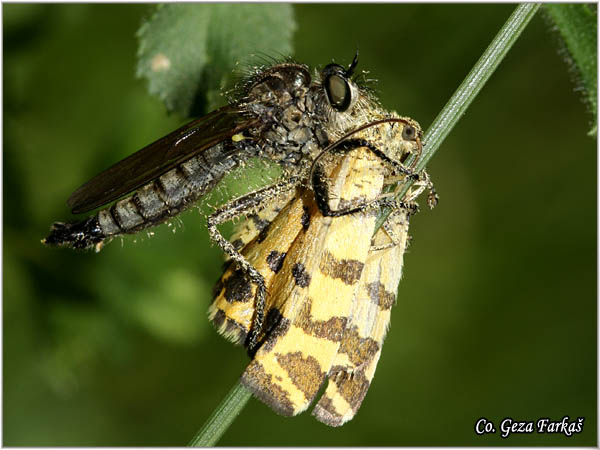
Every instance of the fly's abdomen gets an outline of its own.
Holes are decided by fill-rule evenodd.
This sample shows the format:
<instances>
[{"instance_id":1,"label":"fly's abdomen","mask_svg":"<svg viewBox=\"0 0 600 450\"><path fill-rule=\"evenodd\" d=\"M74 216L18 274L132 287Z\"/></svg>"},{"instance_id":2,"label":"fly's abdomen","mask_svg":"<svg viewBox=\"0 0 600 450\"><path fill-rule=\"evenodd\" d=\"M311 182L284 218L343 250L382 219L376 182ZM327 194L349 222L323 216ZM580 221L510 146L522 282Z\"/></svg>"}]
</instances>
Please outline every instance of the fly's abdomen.
<instances>
[{"instance_id":1,"label":"fly's abdomen","mask_svg":"<svg viewBox=\"0 0 600 450\"><path fill-rule=\"evenodd\" d=\"M177 166L140 188L133 194L120 200L111 206L82 221L70 223L56 223L52 225L51 233L43 242L48 245L67 246L80 249L95 248L98 252L106 239L123 234L130 234L160 224L177 215L194 204L202 196L212 189L224 176L238 165L241 158L241 154L233 154L223 157L223 143L208 149L196 156Z\"/></svg>"}]
</instances>

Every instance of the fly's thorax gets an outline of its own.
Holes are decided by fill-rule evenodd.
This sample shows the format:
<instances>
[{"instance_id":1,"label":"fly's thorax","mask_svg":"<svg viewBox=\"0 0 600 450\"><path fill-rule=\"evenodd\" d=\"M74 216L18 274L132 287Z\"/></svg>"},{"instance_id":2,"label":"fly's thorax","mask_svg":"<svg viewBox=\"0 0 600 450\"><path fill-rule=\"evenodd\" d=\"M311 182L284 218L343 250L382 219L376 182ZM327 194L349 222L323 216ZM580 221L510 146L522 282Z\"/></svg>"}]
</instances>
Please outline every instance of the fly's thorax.
<instances>
[{"instance_id":1,"label":"fly's thorax","mask_svg":"<svg viewBox=\"0 0 600 450\"><path fill-rule=\"evenodd\" d=\"M292 166L297 165L312 153L316 153L317 143L316 143L313 102L307 101L311 87L311 76L306 66L292 63L282 63L269 68L261 72L257 72L247 86L243 106L248 114L258 118L260 125L251 131L252 137L251 141L256 143L260 149L261 156L269 159L283 166Z\"/></svg>"},{"instance_id":2,"label":"fly's thorax","mask_svg":"<svg viewBox=\"0 0 600 450\"><path fill-rule=\"evenodd\" d=\"M284 120L298 122L305 109L304 100L311 85L311 76L306 66L299 64L286 63L276 65L254 75L246 84L245 92L243 96L242 103L248 114L258 118L263 125L260 129L262 133L269 131L275 125L281 124Z\"/></svg>"},{"instance_id":3,"label":"fly's thorax","mask_svg":"<svg viewBox=\"0 0 600 450\"><path fill-rule=\"evenodd\" d=\"M276 103L279 104L284 104L294 98L304 95L311 84L311 77L307 66L295 63L281 63L273 66L261 71L257 71L251 79L246 82L246 96L249 101L258 101L264 104Z\"/></svg>"}]
</instances>

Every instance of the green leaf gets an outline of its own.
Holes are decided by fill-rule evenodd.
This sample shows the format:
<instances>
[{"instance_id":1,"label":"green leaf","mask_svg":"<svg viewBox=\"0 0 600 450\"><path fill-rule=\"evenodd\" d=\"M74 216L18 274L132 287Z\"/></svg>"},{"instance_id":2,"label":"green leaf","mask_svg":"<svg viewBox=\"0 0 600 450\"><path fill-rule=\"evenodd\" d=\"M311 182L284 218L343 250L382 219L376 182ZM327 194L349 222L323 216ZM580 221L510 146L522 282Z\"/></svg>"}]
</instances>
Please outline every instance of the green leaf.
<instances>
[{"instance_id":1,"label":"green leaf","mask_svg":"<svg viewBox=\"0 0 600 450\"><path fill-rule=\"evenodd\" d=\"M565 58L571 70L575 75L579 90L584 92L584 99L590 108L596 123L597 111L597 12L594 6L587 4L545 4L545 8L552 20L556 25L559 32L564 41L567 50ZM595 127L589 134L596 134Z\"/></svg>"},{"instance_id":2,"label":"green leaf","mask_svg":"<svg viewBox=\"0 0 600 450\"><path fill-rule=\"evenodd\" d=\"M168 110L186 116L199 115L224 103L220 93L222 89L228 87L234 77L232 71L237 63L248 64L258 54L273 57L289 56L292 52L291 38L296 26L291 5L285 4L242 4L238 3L220 4L207 4L184 3L178 4L158 5L154 14L142 24L138 32L139 41L137 75L148 79L150 93L159 97L166 105Z\"/></svg>"}]
</instances>

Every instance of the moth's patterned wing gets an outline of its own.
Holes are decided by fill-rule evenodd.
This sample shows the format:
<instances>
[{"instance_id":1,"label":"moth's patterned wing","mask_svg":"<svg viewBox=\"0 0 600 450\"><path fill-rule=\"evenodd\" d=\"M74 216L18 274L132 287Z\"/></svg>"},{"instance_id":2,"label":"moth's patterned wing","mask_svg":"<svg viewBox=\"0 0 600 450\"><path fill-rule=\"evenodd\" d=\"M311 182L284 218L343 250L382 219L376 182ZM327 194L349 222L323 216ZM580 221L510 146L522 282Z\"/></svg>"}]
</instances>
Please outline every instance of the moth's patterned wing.
<instances>
[{"instance_id":1,"label":"moth's patterned wing","mask_svg":"<svg viewBox=\"0 0 600 450\"><path fill-rule=\"evenodd\" d=\"M375 235L372 248L366 260L359 286L354 299L350 316L350 322L344 333L339 350L329 374L328 386L313 411L313 415L320 421L331 426L339 426L352 419L361 405L373 378L390 321L391 308L395 302L397 289L402 273L403 257L407 243L409 216L406 210L401 209L393 212L384 226Z\"/></svg>"},{"instance_id":2,"label":"moth's patterned wing","mask_svg":"<svg viewBox=\"0 0 600 450\"><path fill-rule=\"evenodd\" d=\"M319 213L311 193L307 191L310 219L307 229L302 229L290 247L279 273L273 279L269 292L269 304L266 309L266 338L242 376L241 382L257 397L283 415L294 415L306 410L330 371L340 347L352 308L365 262L369 251L376 218L375 211L366 211L336 218L324 217ZM355 205L373 200L380 196L383 187L384 171L380 159L367 149L360 148L347 155L329 176L334 199L330 205L334 210L340 205Z\"/></svg>"},{"instance_id":3,"label":"moth's patterned wing","mask_svg":"<svg viewBox=\"0 0 600 450\"><path fill-rule=\"evenodd\" d=\"M275 276L280 270L291 245L301 230L307 230L311 217L318 211L311 192L304 188L300 188L239 224L231 238L233 244L241 253L263 276L268 293L272 290L271 284ZM243 344L251 328L255 312L254 304L257 285L250 283L243 271L238 269L235 265L229 264L213 291L215 297L208 311L209 318L213 323L220 334L235 344ZM332 194L343 189L344 177L337 176L332 181ZM269 311L273 297L268 295L265 311ZM322 245L322 241L313 241L314 244ZM333 175L333 169L329 167L330 175ZM344 170L348 170L347 163Z\"/></svg>"},{"instance_id":4,"label":"moth's patterned wing","mask_svg":"<svg viewBox=\"0 0 600 450\"><path fill-rule=\"evenodd\" d=\"M288 197L242 223L232 237L232 242L239 248L246 244L241 253L263 276L268 293L273 278L279 271L290 246L302 228L307 215L302 198L296 196L291 199ZM209 317L219 333L236 344L243 343L251 329L254 313L256 286L248 281L243 272L237 268L235 264L229 263L223 275L214 289L215 298L208 311ZM286 201L285 207L280 206ZM263 244L268 236L268 242Z\"/></svg>"}]
</instances>

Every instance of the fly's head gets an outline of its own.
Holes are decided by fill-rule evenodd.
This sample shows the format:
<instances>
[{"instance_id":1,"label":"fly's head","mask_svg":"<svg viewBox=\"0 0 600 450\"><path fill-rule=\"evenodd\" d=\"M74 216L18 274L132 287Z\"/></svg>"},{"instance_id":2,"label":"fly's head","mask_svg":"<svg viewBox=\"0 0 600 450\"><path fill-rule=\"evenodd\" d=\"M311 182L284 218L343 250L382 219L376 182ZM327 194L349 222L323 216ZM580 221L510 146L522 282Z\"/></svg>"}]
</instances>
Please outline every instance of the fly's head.
<instances>
[{"instance_id":1,"label":"fly's head","mask_svg":"<svg viewBox=\"0 0 600 450\"><path fill-rule=\"evenodd\" d=\"M358 99L361 94L357 85L351 78L358 61L355 57L348 69L338 64L333 63L325 66L321 73L321 87L326 96L328 105L332 109L331 113L335 114L333 111L340 113L351 113Z\"/></svg>"},{"instance_id":2,"label":"fly's head","mask_svg":"<svg viewBox=\"0 0 600 450\"><path fill-rule=\"evenodd\" d=\"M324 131L327 135L327 139L329 143L336 141L348 132L370 121L373 115L377 115L381 110L376 100L371 94L355 81L354 74L358 61L357 55L347 68L338 64L332 63L325 66L317 77L310 94L314 98L315 108L315 114Z\"/></svg>"}]
</instances>

